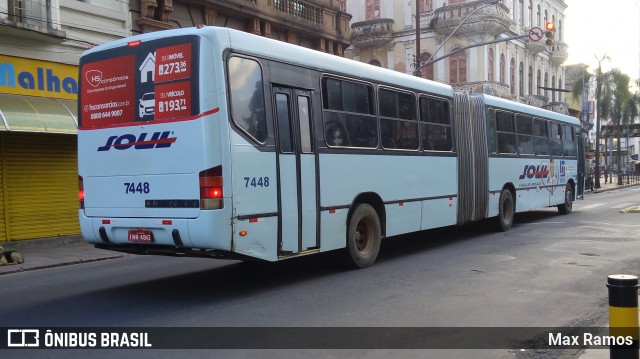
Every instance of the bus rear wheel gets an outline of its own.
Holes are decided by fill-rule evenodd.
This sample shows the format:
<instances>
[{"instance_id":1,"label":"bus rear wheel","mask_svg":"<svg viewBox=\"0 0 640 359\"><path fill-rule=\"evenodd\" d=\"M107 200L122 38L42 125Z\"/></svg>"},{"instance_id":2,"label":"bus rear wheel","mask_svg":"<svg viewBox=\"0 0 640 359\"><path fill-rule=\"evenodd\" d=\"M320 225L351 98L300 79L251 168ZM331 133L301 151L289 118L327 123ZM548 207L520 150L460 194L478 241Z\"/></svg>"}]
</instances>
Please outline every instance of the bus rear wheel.
<instances>
[{"instance_id":1,"label":"bus rear wheel","mask_svg":"<svg viewBox=\"0 0 640 359\"><path fill-rule=\"evenodd\" d=\"M512 192L508 189L504 189L501 194L499 200L499 212L498 216L499 228L503 231L509 231L511 228L513 223L515 210L515 205Z\"/></svg>"},{"instance_id":2,"label":"bus rear wheel","mask_svg":"<svg viewBox=\"0 0 640 359\"><path fill-rule=\"evenodd\" d=\"M573 193L572 186L568 183L565 189L564 203L557 206L558 212L561 214L567 214L571 213L572 209L573 199Z\"/></svg>"},{"instance_id":3,"label":"bus rear wheel","mask_svg":"<svg viewBox=\"0 0 640 359\"><path fill-rule=\"evenodd\" d=\"M349 221L347 232L347 261L351 267L358 268L366 268L373 265L378 255L381 243L381 227L379 218L375 209L370 204L358 204L353 213Z\"/></svg>"}]
</instances>

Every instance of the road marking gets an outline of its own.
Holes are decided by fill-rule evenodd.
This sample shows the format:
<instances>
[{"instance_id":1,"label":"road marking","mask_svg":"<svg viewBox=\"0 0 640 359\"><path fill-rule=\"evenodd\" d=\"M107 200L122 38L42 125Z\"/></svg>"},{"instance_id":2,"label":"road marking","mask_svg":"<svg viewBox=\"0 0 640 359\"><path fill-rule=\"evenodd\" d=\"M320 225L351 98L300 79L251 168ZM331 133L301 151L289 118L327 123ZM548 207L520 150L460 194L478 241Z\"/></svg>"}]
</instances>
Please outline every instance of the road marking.
<instances>
[{"instance_id":1,"label":"road marking","mask_svg":"<svg viewBox=\"0 0 640 359\"><path fill-rule=\"evenodd\" d=\"M588 209L590 209L605 205L607 203L597 203L589 205L583 207L579 207L579 209L583 210Z\"/></svg>"},{"instance_id":2,"label":"road marking","mask_svg":"<svg viewBox=\"0 0 640 359\"><path fill-rule=\"evenodd\" d=\"M620 204L609 208L616 209L617 209L629 207L635 205L635 203L624 203Z\"/></svg>"},{"instance_id":3,"label":"road marking","mask_svg":"<svg viewBox=\"0 0 640 359\"><path fill-rule=\"evenodd\" d=\"M602 226L624 227L631 227L635 228L636 227L640 227L640 225L636 224L621 224L617 223L597 222L592 221L588 222L581 222L586 224L584 225L586 226L593 226L593 227L594 228L602 228ZM599 226L594 226L593 225L597 225Z\"/></svg>"}]
</instances>

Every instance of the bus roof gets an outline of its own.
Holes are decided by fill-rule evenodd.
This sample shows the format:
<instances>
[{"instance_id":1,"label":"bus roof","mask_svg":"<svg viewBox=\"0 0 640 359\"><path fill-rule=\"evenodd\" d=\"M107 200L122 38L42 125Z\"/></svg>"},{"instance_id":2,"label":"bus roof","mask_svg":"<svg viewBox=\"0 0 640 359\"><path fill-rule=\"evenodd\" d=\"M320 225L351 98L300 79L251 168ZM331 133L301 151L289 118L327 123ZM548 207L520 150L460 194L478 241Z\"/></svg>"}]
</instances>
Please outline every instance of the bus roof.
<instances>
[{"instance_id":1,"label":"bus roof","mask_svg":"<svg viewBox=\"0 0 640 359\"><path fill-rule=\"evenodd\" d=\"M152 32L117 40L97 46L84 52L83 56L88 54L113 48L121 47L138 40L146 41L173 36L198 35L216 39L218 43L225 45L230 49L253 55L266 57L275 60L299 65L305 67L347 76L364 80L371 78L390 85L421 90L450 98L454 94L451 86L402 73L333 55L307 48L255 35L229 28L210 26L199 28L195 27Z\"/></svg>"},{"instance_id":2,"label":"bus roof","mask_svg":"<svg viewBox=\"0 0 640 359\"><path fill-rule=\"evenodd\" d=\"M342 74L352 77L364 79L373 78L380 82L417 89L451 98L454 92L451 86L380 67L360 62L295 45L254 35L233 29L226 29L229 33L230 44L232 49L255 54L286 62L292 62L301 66Z\"/></svg>"},{"instance_id":3,"label":"bus roof","mask_svg":"<svg viewBox=\"0 0 640 359\"><path fill-rule=\"evenodd\" d=\"M574 125L581 125L578 119L571 116L524 104L518 102L512 101L489 95L483 94L472 94L472 96L483 98L483 102L488 106L493 106L514 111L530 114L533 116L543 116L547 118L564 122Z\"/></svg>"}]
</instances>

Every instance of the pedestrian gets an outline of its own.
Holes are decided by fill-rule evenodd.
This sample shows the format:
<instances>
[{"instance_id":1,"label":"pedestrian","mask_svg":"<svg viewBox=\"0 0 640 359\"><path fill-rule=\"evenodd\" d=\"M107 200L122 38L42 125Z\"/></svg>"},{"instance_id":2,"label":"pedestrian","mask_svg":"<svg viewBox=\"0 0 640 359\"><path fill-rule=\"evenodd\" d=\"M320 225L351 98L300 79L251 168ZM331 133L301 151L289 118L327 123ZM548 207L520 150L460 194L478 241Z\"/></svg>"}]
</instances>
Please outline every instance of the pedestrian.
<instances>
[{"instance_id":1,"label":"pedestrian","mask_svg":"<svg viewBox=\"0 0 640 359\"><path fill-rule=\"evenodd\" d=\"M604 181L605 179L604 183L606 184L607 183L608 175L607 167L604 167Z\"/></svg>"}]
</instances>

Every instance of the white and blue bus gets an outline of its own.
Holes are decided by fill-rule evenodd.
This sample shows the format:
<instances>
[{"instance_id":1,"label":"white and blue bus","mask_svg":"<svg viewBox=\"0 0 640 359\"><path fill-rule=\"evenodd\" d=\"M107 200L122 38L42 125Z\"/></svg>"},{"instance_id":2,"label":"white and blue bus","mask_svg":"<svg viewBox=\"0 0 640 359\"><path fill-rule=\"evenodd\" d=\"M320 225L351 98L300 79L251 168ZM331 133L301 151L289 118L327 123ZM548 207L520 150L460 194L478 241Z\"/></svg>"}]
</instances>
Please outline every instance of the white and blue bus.
<instances>
[{"instance_id":1,"label":"white and blue bus","mask_svg":"<svg viewBox=\"0 0 640 359\"><path fill-rule=\"evenodd\" d=\"M79 136L80 223L83 237L100 248L131 253L250 259L271 261L336 250L353 266L362 268L374 264L384 237L493 218L502 230L509 230L517 213L556 205L560 213L570 213L577 195L581 150L579 122L575 118L486 95L456 92L450 86L231 29L214 27L200 27L148 33L101 45L84 52L80 62Z\"/></svg>"}]
</instances>

